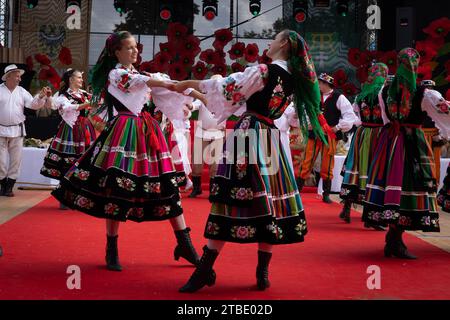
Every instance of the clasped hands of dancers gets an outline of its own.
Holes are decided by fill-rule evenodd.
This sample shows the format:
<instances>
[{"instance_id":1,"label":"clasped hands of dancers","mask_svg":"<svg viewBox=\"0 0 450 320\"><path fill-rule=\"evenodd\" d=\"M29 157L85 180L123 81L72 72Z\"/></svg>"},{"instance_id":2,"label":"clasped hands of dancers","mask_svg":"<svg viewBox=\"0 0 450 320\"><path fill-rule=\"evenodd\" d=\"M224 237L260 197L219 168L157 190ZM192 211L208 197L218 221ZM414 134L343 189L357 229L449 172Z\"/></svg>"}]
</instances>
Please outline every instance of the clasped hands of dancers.
<instances>
[{"instance_id":1,"label":"clasped hands of dancers","mask_svg":"<svg viewBox=\"0 0 450 320\"><path fill-rule=\"evenodd\" d=\"M83 98L95 103L102 102L96 113L113 115L97 137L83 110L69 111L67 101L60 102L64 121L48 152L48 163L58 167L60 184L52 193L63 205L106 220L107 243L105 260L109 270L122 271L118 253L118 233L120 222L129 220L138 222L170 220L177 242L173 258L183 258L197 267L188 281L179 292L193 292L215 283L216 275L213 266L225 242L258 243L258 262L256 268L256 282L258 290L264 290L270 286L268 277L273 245L303 242L307 231L306 218L292 167L282 147L274 150L271 131L276 129L274 122L293 101L303 130L309 128L326 146L337 131L328 125L322 113L318 79L306 42L296 31L284 30L277 35L270 45L267 54L272 60L272 64L247 67L244 71L222 78L199 81L191 80L175 82L159 74L138 73L133 66L137 59L138 49L134 37L126 31L114 33L106 41L105 46L90 76L94 96ZM245 132L254 130L258 139L267 139L268 143L247 143L243 162L221 161L211 185L210 200L212 205L203 234L208 239L201 258L196 254L184 217L178 188L186 182L182 165L170 157L167 143L156 120L141 108L151 94L153 101L162 112L170 113L173 106L180 108L191 99L185 95L187 91L206 105L210 111L223 119L227 118L245 103L247 108L235 125L235 129ZM438 231L438 215L428 207L422 210L420 218L412 217L415 208L390 207L367 200L368 208L362 218L374 224L391 225L386 238L385 254L405 258L414 258L407 250L401 238L404 229ZM399 62L407 66L400 69L399 85L391 86L386 110L393 124L386 129L386 138L396 135L402 139L411 132L401 129L409 126L395 123L416 120L398 116L397 102L412 109L411 100L406 105L396 97L404 97L404 81L417 70L417 65L407 63L419 58L411 48L400 53ZM280 166L274 173L266 169L258 156L257 163L249 163L250 154L267 154L271 145ZM381 86L363 98L379 106L378 93L384 86L384 79ZM83 146L82 150L71 150L70 154L61 151L65 145ZM369 180L383 171L372 164L370 168ZM62 92L66 100L75 99L76 94ZM432 171L425 170L422 175L433 181ZM428 195L429 188L426 195L428 205L433 205L433 197ZM63 162L70 163L69 168L55 165ZM384 184L387 177L382 177L375 182ZM384 216L375 215L376 210L384 212ZM409 167L405 164L405 172L410 177ZM374 153L385 154L385 148ZM224 143L224 156L229 153ZM400 150L387 150L401 154ZM393 215L388 216L388 208ZM381 165L383 158L376 163Z\"/></svg>"}]
</instances>

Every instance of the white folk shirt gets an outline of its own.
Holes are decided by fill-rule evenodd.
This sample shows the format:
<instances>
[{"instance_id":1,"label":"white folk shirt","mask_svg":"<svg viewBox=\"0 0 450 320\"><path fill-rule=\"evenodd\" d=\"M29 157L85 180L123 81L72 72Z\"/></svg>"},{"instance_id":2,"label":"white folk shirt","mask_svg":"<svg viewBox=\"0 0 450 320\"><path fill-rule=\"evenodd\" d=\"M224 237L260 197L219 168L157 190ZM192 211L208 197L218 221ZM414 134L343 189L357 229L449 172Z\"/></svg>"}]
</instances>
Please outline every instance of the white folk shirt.
<instances>
[{"instance_id":1,"label":"white folk shirt","mask_svg":"<svg viewBox=\"0 0 450 320\"><path fill-rule=\"evenodd\" d=\"M40 99L37 94L34 98L31 94L22 87L18 86L11 92L3 82L0 86L0 137L14 138L26 135L24 123L25 119L24 110L25 107L35 110L39 109L44 106L47 98Z\"/></svg>"},{"instance_id":2,"label":"white folk shirt","mask_svg":"<svg viewBox=\"0 0 450 320\"><path fill-rule=\"evenodd\" d=\"M343 132L346 132L352 129L354 123L357 122L357 117L354 112L352 104L349 101L345 96L341 94L338 99L336 105L337 109L339 109L341 113L341 117L338 123L335 128ZM323 95L323 101L325 102L330 96L333 92L333 89L328 93Z\"/></svg>"},{"instance_id":3,"label":"white folk shirt","mask_svg":"<svg viewBox=\"0 0 450 320\"><path fill-rule=\"evenodd\" d=\"M214 116L206 107L201 101L197 100L193 102L194 110L199 110L198 116L198 120L195 133L195 137L200 138L204 140L210 141L220 139L224 137L226 126L226 120L218 124L217 120Z\"/></svg>"}]
</instances>

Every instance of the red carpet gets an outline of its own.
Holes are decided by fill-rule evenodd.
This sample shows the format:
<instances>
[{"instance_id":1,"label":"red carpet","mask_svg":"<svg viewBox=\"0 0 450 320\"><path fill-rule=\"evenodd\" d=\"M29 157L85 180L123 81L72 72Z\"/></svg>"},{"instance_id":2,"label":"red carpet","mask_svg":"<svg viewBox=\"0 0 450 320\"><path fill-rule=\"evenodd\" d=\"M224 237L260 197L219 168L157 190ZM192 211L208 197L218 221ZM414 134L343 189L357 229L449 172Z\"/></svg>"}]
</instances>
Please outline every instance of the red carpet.
<instances>
[{"instance_id":1,"label":"red carpet","mask_svg":"<svg viewBox=\"0 0 450 320\"><path fill-rule=\"evenodd\" d=\"M303 244L276 246L270 270L271 288L264 292L255 291L256 245L227 244L216 264L217 280L215 287L204 289L195 294L178 294L177 289L184 284L194 269L184 262L175 262L172 256L175 240L169 222L146 223L138 224L130 222L121 225L119 240L120 259L125 271L119 273L107 271L104 267L105 221L72 211L59 211L55 200L50 198L16 218L0 227L0 242L4 249L4 256L0 258L0 299L238 299L423 299L450 299L450 254L411 236L406 236L406 241L412 252L419 256L420 260L412 261L383 258L384 233L363 229L356 212L352 225L343 224L337 217L340 205L325 205L313 194L305 194L303 198L310 230ZM199 253L205 242L202 236L204 224L209 208L205 193L199 200L183 199L188 224L193 228L193 241ZM66 270L69 265L78 265L81 269L81 290L68 290L66 286L67 277ZM365 272L370 265L378 265L381 269L381 290L369 290L365 284L369 275Z\"/></svg>"}]
</instances>

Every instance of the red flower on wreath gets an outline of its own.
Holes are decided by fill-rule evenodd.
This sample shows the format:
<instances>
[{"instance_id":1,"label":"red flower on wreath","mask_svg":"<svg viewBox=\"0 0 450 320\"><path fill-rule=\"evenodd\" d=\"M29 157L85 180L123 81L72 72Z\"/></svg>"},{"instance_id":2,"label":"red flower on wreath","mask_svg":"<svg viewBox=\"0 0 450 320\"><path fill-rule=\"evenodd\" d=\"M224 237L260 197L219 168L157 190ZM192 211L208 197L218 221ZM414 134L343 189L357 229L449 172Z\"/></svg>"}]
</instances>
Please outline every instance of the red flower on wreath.
<instances>
[{"instance_id":1,"label":"red flower on wreath","mask_svg":"<svg viewBox=\"0 0 450 320\"><path fill-rule=\"evenodd\" d=\"M245 67L241 64L237 62L234 62L231 66L233 72L243 72L245 69Z\"/></svg>"},{"instance_id":2,"label":"red flower on wreath","mask_svg":"<svg viewBox=\"0 0 450 320\"><path fill-rule=\"evenodd\" d=\"M208 74L208 70L206 66L203 62L199 61L192 67L192 72L195 78L199 80L203 80L206 76Z\"/></svg>"},{"instance_id":3,"label":"red flower on wreath","mask_svg":"<svg viewBox=\"0 0 450 320\"><path fill-rule=\"evenodd\" d=\"M53 67L48 65L43 65L39 73L38 78L39 80L48 81L55 89L59 89L60 81L61 83L61 78Z\"/></svg>"},{"instance_id":4,"label":"red flower on wreath","mask_svg":"<svg viewBox=\"0 0 450 320\"><path fill-rule=\"evenodd\" d=\"M175 56L176 52L176 50L173 44L174 43L168 42L164 43L160 43L159 45L161 54L162 53L165 53L169 55L171 57Z\"/></svg>"},{"instance_id":5,"label":"red flower on wreath","mask_svg":"<svg viewBox=\"0 0 450 320\"><path fill-rule=\"evenodd\" d=\"M158 65L159 69L163 71L167 71L168 70L171 59L171 56L168 54L164 52L159 52L159 53L155 55L154 60L153 60L156 65Z\"/></svg>"},{"instance_id":6,"label":"red flower on wreath","mask_svg":"<svg viewBox=\"0 0 450 320\"><path fill-rule=\"evenodd\" d=\"M178 81L184 80L187 78L188 74L184 66L181 62L175 62L170 65L169 70L168 72L171 79L176 80L180 80Z\"/></svg>"},{"instance_id":7,"label":"red flower on wreath","mask_svg":"<svg viewBox=\"0 0 450 320\"><path fill-rule=\"evenodd\" d=\"M348 54L348 61L354 66L358 68L361 66L366 64L367 62L367 55L358 48L350 48Z\"/></svg>"},{"instance_id":8,"label":"red flower on wreath","mask_svg":"<svg viewBox=\"0 0 450 320\"><path fill-rule=\"evenodd\" d=\"M394 50L386 52L385 52L381 58L380 61L384 63L388 66L389 70L389 74L395 74L397 70L397 52Z\"/></svg>"},{"instance_id":9,"label":"red flower on wreath","mask_svg":"<svg viewBox=\"0 0 450 320\"><path fill-rule=\"evenodd\" d=\"M417 41L416 44L416 49L419 53L420 55L420 63L424 63L428 62L432 60L436 57L438 52L431 46L429 41Z\"/></svg>"},{"instance_id":10,"label":"red flower on wreath","mask_svg":"<svg viewBox=\"0 0 450 320\"><path fill-rule=\"evenodd\" d=\"M344 70L342 69L338 69L337 71L333 73L334 83L337 89L338 88L342 88L343 85L347 82L348 78L348 77Z\"/></svg>"},{"instance_id":11,"label":"red flower on wreath","mask_svg":"<svg viewBox=\"0 0 450 320\"><path fill-rule=\"evenodd\" d=\"M432 69L429 63L424 63L426 64L421 64L418 69L417 76L417 82L419 83L423 80L427 80L432 79Z\"/></svg>"},{"instance_id":12,"label":"red flower on wreath","mask_svg":"<svg viewBox=\"0 0 450 320\"><path fill-rule=\"evenodd\" d=\"M213 43L213 47L217 50L223 50L223 49L233 38L233 36L232 32L228 29L220 29L216 31L215 30L214 36L215 34L215 40Z\"/></svg>"},{"instance_id":13,"label":"red flower on wreath","mask_svg":"<svg viewBox=\"0 0 450 320\"><path fill-rule=\"evenodd\" d=\"M450 31L450 19L446 17L444 17L434 21L427 27L423 29L423 32L427 34L433 38L445 38Z\"/></svg>"},{"instance_id":14,"label":"red flower on wreath","mask_svg":"<svg viewBox=\"0 0 450 320\"><path fill-rule=\"evenodd\" d=\"M219 74L225 77L227 73L227 66L224 64L218 64L214 66L211 71L212 71L213 74Z\"/></svg>"},{"instance_id":15,"label":"red flower on wreath","mask_svg":"<svg viewBox=\"0 0 450 320\"><path fill-rule=\"evenodd\" d=\"M160 72L157 65L154 61L147 61L142 63L141 63L139 67L139 71L143 72L144 71L150 73L155 73Z\"/></svg>"},{"instance_id":16,"label":"red flower on wreath","mask_svg":"<svg viewBox=\"0 0 450 320\"><path fill-rule=\"evenodd\" d=\"M181 23L177 22L173 23L169 23L166 33L168 38L169 43L178 43L184 41L188 34L188 27L185 25Z\"/></svg>"},{"instance_id":17,"label":"red flower on wreath","mask_svg":"<svg viewBox=\"0 0 450 320\"><path fill-rule=\"evenodd\" d=\"M42 65L50 65L51 63L50 59L46 56L48 55L42 54L36 54L35 57L36 61L40 63Z\"/></svg>"},{"instance_id":18,"label":"red flower on wreath","mask_svg":"<svg viewBox=\"0 0 450 320\"><path fill-rule=\"evenodd\" d=\"M353 83L347 83L343 85L342 88L343 91L346 96L354 96L358 91L356 87Z\"/></svg>"},{"instance_id":19,"label":"red flower on wreath","mask_svg":"<svg viewBox=\"0 0 450 320\"><path fill-rule=\"evenodd\" d=\"M244 56L245 54L245 59L250 63L256 62L258 58L259 54L259 48L257 44L255 43L251 44L248 44L246 48L245 49Z\"/></svg>"},{"instance_id":20,"label":"red flower on wreath","mask_svg":"<svg viewBox=\"0 0 450 320\"><path fill-rule=\"evenodd\" d=\"M231 60L235 60L239 58L243 57L245 49L245 44L242 42L238 42L234 44L228 52Z\"/></svg>"},{"instance_id":21,"label":"red flower on wreath","mask_svg":"<svg viewBox=\"0 0 450 320\"><path fill-rule=\"evenodd\" d=\"M72 57L70 49L65 47L62 47L61 49L58 57L60 61L63 65L71 65L72 63Z\"/></svg>"},{"instance_id":22,"label":"red flower on wreath","mask_svg":"<svg viewBox=\"0 0 450 320\"><path fill-rule=\"evenodd\" d=\"M184 53L192 57L196 57L201 51L200 45L200 41L197 37L193 35L189 35L184 42L182 46Z\"/></svg>"},{"instance_id":23,"label":"red flower on wreath","mask_svg":"<svg viewBox=\"0 0 450 320\"><path fill-rule=\"evenodd\" d=\"M258 63L261 64L270 64L272 61L272 59L267 56L268 49L265 49L263 53L258 59Z\"/></svg>"},{"instance_id":24,"label":"red flower on wreath","mask_svg":"<svg viewBox=\"0 0 450 320\"><path fill-rule=\"evenodd\" d=\"M359 82L361 83L365 83L367 81L368 77L368 68L366 66L362 66L358 68L356 72L356 76Z\"/></svg>"}]
</instances>

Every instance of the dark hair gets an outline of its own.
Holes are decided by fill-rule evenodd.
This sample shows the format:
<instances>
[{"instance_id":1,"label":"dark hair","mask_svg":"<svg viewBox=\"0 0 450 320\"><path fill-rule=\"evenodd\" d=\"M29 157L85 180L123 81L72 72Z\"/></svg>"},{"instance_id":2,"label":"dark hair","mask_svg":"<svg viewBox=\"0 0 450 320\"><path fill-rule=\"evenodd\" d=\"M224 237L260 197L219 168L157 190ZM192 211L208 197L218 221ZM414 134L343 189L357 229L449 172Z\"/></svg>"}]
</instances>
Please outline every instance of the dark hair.
<instances>
[{"instance_id":1,"label":"dark hair","mask_svg":"<svg viewBox=\"0 0 450 320\"><path fill-rule=\"evenodd\" d=\"M120 31L112 34L106 39L105 45L100 55L96 64L91 71L89 75L89 84L91 84L93 90L93 94L92 99L94 104L97 104L100 99L102 92L105 88L108 79L109 73L115 67L118 62L118 60L115 54L116 51L122 49L122 40L127 39L132 37L131 33L127 31Z\"/></svg>"},{"instance_id":2,"label":"dark hair","mask_svg":"<svg viewBox=\"0 0 450 320\"><path fill-rule=\"evenodd\" d=\"M61 95L66 93L70 86L70 79L76 72L83 73L79 70L75 69L68 69L63 75L61 85L60 83L60 87L59 94Z\"/></svg>"}]
</instances>

